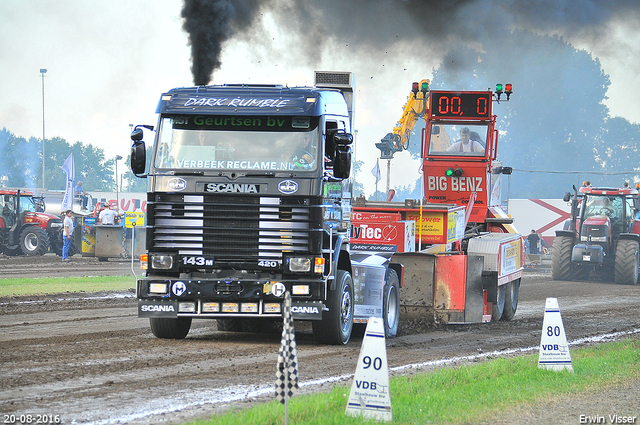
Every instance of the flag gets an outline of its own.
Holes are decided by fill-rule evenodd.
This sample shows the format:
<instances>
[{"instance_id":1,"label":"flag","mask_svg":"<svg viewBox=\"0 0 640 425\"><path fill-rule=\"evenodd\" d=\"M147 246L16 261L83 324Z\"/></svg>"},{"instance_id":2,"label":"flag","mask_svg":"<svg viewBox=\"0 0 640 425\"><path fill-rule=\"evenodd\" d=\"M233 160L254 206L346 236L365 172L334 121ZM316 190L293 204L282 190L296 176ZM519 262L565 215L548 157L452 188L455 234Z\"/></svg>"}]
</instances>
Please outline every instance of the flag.
<instances>
[{"instance_id":1,"label":"flag","mask_svg":"<svg viewBox=\"0 0 640 425\"><path fill-rule=\"evenodd\" d=\"M377 158L376 163L376 164L374 167L371 171L375 178L375 184L377 184L381 179L381 173L379 165L379 161Z\"/></svg>"},{"instance_id":2,"label":"flag","mask_svg":"<svg viewBox=\"0 0 640 425\"><path fill-rule=\"evenodd\" d=\"M71 153L60 168L67 174L66 183L65 194L61 206L61 211L72 209L73 204L75 173L73 154Z\"/></svg>"},{"instance_id":3,"label":"flag","mask_svg":"<svg viewBox=\"0 0 640 425\"><path fill-rule=\"evenodd\" d=\"M298 388L298 383L299 379L297 353L295 338L295 333L291 311L291 296L289 291L286 291L283 306L283 326L280 349L279 349L276 374L276 399L284 405L293 394L294 390Z\"/></svg>"}]
</instances>

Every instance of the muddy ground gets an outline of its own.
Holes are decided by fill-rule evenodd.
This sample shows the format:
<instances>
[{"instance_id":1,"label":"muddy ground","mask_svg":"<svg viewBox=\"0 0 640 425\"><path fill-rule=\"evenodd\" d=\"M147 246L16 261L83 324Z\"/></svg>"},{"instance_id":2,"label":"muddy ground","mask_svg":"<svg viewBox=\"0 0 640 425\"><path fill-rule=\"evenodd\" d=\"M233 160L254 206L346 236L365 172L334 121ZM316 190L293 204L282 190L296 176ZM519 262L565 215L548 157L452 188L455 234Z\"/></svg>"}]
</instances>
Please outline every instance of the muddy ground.
<instances>
[{"instance_id":1,"label":"muddy ground","mask_svg":"<svg viewBox=\"0 0 640 425\"><path fill-rule=\"evenodd\" d=\"M159 340L152 336L147 320L136 317L136 302L131 290L120 293L80 293L0 299L0 420L7 415L59 415L63 423L176 423L238 407L271 400L280 335L219 332L214 321L195 321L187 338L181 341ZM518 311L513 322L477 325L435 325L426 321L402 321L398 338L387 340L387 355L391 375L432 371L434 361L450 359L450 364L483 361L514 349L536 352L540 339L546 297L558 297L567 338L571 341L602 335L614 335L607 339L640 338L640 286L626 286L597 281L581 282L552 282L548 268L528 269L522 282ZM556 399L510 411L507 416L478 418L474 423L502 423L506 424L553 423L579 424L582 415L596 416L619 415L636 417L635 423L640 423L640 382L629 382L614 388L595 388L580 396ZM296 327L302 393L329 390L336 383L349 386L363 340L354 337L345 347L325 346L314 343L308 323L297 322ZM131 274L131 260L100 262L96 259L74 256L71 262L62 263L57 256L48 255L40 258L0 257L0 277L94 276ZM599 343L589 340L571 347Z\"/></svg>"}]
</instances>

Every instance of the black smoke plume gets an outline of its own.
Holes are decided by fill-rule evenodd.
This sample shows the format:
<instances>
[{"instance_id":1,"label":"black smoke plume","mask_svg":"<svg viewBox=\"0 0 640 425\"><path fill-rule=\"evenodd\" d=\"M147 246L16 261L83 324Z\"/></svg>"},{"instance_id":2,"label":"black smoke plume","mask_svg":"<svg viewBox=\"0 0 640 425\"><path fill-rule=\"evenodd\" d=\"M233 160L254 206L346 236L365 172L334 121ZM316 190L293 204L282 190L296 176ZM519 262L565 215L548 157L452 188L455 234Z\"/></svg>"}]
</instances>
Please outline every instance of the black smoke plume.
<instances>
[{"instance_id":1,"label":"black smoke plume","mask_svg":"<svg viewBox=\"0 0 640 425\"><path fill-rule=\"evenodd\" d=\"M232 37L239 31L243 31L250 26L261 7L261 3L267 3L266 1L254 0L185 0L181 15L184 20L183 29L189 34L189 44L191 48L192 72L194 85L205 85L210 83L213 72L221 67L220 57L223 43Z\"/></svg>"}]
</instances>

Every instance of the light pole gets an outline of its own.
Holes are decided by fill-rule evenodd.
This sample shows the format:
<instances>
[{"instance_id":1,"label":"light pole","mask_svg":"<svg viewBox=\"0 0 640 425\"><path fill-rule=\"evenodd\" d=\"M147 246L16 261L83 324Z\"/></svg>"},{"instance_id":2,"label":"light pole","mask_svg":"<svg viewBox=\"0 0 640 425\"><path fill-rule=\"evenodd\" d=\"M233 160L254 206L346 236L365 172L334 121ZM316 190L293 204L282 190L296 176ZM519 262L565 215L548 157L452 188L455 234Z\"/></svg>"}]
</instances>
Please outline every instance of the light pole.
<instances>
[{"instance_id":1,"label":"light pole","mask_svg":"<svg viewBox=\"0 0 640 425\"><path fill-rule=\"evenodd\" d=\"M115 179L116 187L116 199L117 203L116 208L116 212L118 211L119 207L119 198L118 183L118 179L117 162L123 158L122 156L118 155L116 155L115 160L115 171L116 175Z\"/></svg>"},{"instance_id":2,"label":"light pole","mask_svg":"<svg viewBox=\"0 0 640 425\"><path fill-rule=\"evenodd\" d=\"M44 80L47 69L40 69L41 76L42 80L42 114L43 118L42 143L43 144L42 151L43 152L42 157L42 185L43 191L45 188L45 110L44 105L45 97L44 84Z\"/></svg>"}]
</instances>

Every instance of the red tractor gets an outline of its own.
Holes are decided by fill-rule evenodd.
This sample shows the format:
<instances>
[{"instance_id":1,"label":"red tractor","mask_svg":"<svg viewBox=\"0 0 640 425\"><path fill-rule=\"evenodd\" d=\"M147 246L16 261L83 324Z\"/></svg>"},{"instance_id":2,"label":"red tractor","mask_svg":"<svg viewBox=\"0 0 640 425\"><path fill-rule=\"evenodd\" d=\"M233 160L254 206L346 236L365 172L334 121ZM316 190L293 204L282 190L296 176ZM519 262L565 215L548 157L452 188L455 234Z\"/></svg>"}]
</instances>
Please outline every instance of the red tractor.
<instances>
[{"instance_id":1,"label":"red tractor","mask_svg":"<svg viewBox=\"0 0 640 425\"><path fill-rule=\"evenodd\" d=\"M556 280L587 280L591 271L601 270L610 275L613 274L616 283L637 285L639 281L640 255L640 219L636 219L636 215L640 210L640 199L638 190L630 188L626 182L623 188L595 188L585 185L578 190L574 187L574 196L568 191L563 198L567 202L571 201L571 217L565 225L565 230L557 231L552 250L552 277Z\"/></svg>"},{"instance_id":2,"label":"red tractor","mask_svg":"<svg viewBox=\"0 0 640 425\"><path fill-rule=\"evenodd\" d=\"M23 255L31 256L44 255L51 248L56 254L61 255L62 243L62 229L63 223L59 217L44 212L44 200L42 196L36 196L32 193L19 190L0 190L0 247L3 253L10 256Z\"/></svg>"}]
</instances>

